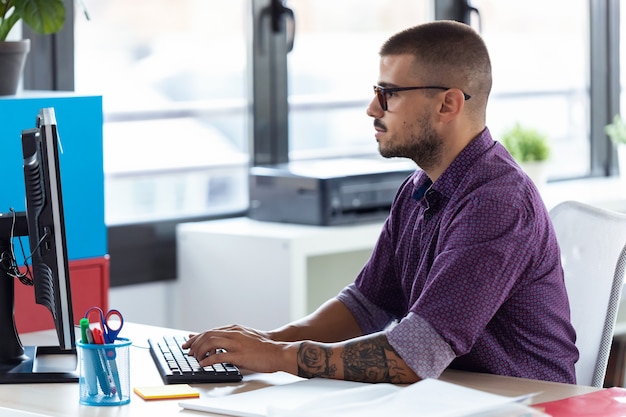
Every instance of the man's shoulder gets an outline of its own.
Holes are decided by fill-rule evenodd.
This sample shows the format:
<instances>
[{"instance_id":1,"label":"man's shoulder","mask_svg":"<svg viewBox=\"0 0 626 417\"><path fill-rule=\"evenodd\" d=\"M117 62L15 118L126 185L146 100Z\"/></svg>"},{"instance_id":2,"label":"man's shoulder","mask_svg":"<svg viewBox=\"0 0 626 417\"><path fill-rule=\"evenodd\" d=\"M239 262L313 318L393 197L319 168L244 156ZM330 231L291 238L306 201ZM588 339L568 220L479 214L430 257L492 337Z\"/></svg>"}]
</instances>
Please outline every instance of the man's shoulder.
<instances>
[{"instance_id":1,"label":"man's shoulder","mask_svg":"<svg viewBox=\"0 0 626 417\"><path fill-rule=\"evenodd\" d=\"M463 176L459 179L450 195L450 202L470 201L474 204L484 203L489 204L500 204L504 207L535 208L543 210L543 203L540 193L535 185L519 166L506 160L495 160L491 159L482 163L478 163Z\"/></svg>"}]
</instances>

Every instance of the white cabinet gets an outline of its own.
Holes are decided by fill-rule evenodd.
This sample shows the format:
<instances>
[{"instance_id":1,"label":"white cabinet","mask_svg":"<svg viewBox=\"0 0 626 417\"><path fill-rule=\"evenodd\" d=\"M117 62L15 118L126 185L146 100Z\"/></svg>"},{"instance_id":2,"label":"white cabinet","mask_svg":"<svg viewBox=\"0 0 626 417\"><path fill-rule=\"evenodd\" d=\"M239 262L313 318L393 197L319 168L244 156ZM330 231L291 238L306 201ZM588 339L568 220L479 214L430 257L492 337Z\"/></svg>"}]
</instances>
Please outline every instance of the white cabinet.
<instances>
[{"instance_id":1,"label":"white cabinet","mask_svg":"<svg viewBox=\"0 0 626 417\"><path fill-rule=\"evenodd\" d=\"M321 303L334 296L346 285L352 282L369 257L382 227L382 223L323 227L264 222L243 218L180 224L177 228L177 257L180 307L177 313L177 327L200 331L217 326L236 323L267 330L304 316L317 308Z\"/></svg>"}]
</instances>

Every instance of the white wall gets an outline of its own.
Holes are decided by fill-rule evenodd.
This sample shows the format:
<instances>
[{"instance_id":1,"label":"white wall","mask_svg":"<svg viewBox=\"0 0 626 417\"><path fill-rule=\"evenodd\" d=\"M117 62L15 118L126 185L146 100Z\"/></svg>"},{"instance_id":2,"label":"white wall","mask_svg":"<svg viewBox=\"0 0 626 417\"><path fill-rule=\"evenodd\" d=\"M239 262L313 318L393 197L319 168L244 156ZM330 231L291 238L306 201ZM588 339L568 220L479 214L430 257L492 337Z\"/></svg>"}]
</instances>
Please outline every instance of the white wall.
<instances>
[{"instance_id":1,"label":"white wall","mask_svg":"<svg viewBox=\"0 0 626 417\"><path fill-rule=\"evenodd\" d=\"M178 313L178 286L177 281L160 282L116 287L109 289L109 308L115 308L122 312L126 321L157 326L173 328L178 328L176 317Z\"/></svg>"}]
</instances>

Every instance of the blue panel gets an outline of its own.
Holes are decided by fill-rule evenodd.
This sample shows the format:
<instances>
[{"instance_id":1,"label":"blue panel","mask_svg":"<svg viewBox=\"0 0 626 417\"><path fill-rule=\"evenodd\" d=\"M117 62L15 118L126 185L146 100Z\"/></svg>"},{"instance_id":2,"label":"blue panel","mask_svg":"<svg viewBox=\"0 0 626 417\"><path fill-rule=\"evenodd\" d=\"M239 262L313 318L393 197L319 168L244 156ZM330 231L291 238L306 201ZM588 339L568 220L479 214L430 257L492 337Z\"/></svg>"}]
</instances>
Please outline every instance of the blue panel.
<instances>
[{"instance_id":1,"label":"blue panel","mask_svg":"<svg viewBox=\"0 0 626 417\"><path fill-rule=\"evenodd\" d=\"M102 107L102 98L98 96L78 96L70 94L52 94L43 93L39 97L0 97L0 183L2 187L0 191L0 212L8 212L11 207L20 212L25 210L25 199L21 142L21 131L35 127L36 117L40 109L46 107L54 107L63 152L60 156L60 163L68 252L70 260L104 256L107 252L106 227L104 221L104 185L102 131L103 122ZM27 240L24 245L27 249Z\"/></svg>"}]
</instances>

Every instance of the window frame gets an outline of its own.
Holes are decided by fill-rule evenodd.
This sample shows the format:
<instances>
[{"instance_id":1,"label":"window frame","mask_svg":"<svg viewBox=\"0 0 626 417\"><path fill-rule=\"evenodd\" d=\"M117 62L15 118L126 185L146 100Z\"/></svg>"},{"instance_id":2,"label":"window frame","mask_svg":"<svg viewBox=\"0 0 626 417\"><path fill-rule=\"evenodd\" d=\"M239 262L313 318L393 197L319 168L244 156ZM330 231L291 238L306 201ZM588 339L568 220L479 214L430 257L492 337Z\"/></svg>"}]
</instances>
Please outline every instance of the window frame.
<instances>
[{"instance_id":1,"label":"window frame","mask_svg":"<svg viewBox=\"0 0 626 417\"><path fill-rule=\"evenodd\" d=\"M589 4L590 10L590 48L589 52L590 98L590 177L597 177L607 176L618 173L617 152L604 130L604 126L612 122L614 115L620 113L620 29L620 9L619 0L590 0Z\"/></svg>"}]
</instances>

